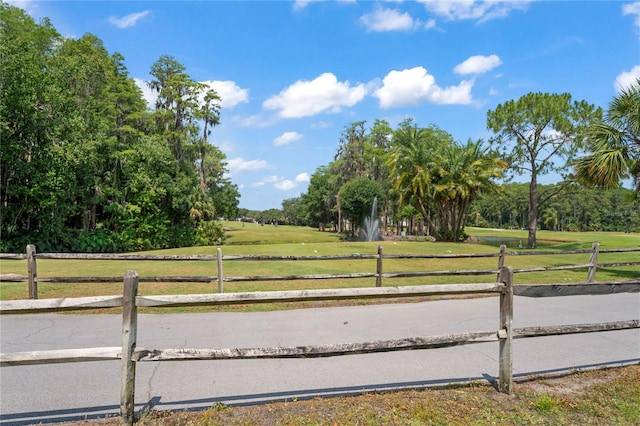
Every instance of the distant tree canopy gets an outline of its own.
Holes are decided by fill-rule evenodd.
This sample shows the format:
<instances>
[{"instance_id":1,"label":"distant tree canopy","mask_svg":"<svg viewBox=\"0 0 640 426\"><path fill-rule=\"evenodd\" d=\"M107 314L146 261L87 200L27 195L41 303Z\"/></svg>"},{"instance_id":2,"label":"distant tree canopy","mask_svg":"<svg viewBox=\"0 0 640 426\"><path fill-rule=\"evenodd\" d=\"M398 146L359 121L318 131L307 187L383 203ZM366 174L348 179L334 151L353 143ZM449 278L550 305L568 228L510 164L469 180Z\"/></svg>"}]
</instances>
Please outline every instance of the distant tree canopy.
<instances>
[{"instance_id":1,"label":"distant tree canopy","mask_svg":"<svg viewBox=\"0 0 640 426\"><path fill-rule=\"evenodd\" d=\"M23 251L27 243L35 243L40 251L129 251L222 242L223 232L215 217L236 215L239 195L237 187L225 178L224 154L207 140L212 127L219 123L220 99L216 93L193 81L175 59L163 55L151 68L150 87L158 93L155 111L148 110L141 91L129 76L122 56L117 53L109 54L100 39L89 33L76 40L62 37L47 19L38 24L21 9L0 2L0 141L0 251Z\"/></svg>"},{"instance_id":2,"label":"distant tree canopy","mask_svg":"<svg viewBox=\"0 0 640 426\"><path fill-rule=\"evenodd\" d=\"M606 190L596 188L588 189L575 187L571 190L565 190L562 197L553 198L547 203L540 216L540 229L555 231L595 231L640 232L640 204L632 199L633 189L617 188ZM512 229L522 229L528 226L528 200L529 183L510 183L501 186L501 191L497 194L483 195L471 205L468 222L472 226ZM552 185L540 185L540 191L552 191L561 183Z\"/></svg>"}]
</instances>

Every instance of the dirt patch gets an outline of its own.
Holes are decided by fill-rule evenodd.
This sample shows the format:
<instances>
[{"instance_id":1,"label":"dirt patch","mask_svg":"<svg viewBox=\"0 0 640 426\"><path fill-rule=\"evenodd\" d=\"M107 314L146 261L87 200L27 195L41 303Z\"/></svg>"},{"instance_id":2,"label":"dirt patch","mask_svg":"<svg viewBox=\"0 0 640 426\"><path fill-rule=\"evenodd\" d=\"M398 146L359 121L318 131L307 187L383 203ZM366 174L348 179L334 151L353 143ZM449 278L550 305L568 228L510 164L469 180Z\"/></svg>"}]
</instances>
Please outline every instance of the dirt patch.
<instances>
[{"instance_id":1,"label":"dirt patch","mask_svg":"<svg viewBox=\"0 0 640 426\"><path fill-rule=\"evenodd\" d=\"M584 395L592 386L606 384L613 380L619 376L620 371L616 369L611 369L587 374L584 372L576 372L572 374L564 376L545 378L537 378L532 380L528 380L519 384L519 391L528 391L553 395Z\"/></svg>"}]
</instances>

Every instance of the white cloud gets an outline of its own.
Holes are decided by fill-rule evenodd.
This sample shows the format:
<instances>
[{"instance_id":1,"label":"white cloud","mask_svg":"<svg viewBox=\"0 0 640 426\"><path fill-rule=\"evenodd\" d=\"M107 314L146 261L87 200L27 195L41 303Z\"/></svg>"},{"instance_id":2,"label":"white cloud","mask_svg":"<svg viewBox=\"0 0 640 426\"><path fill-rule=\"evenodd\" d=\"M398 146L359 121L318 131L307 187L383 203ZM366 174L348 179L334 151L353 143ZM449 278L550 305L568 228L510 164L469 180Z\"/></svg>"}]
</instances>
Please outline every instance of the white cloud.
<instances>
[{"instance_id":1,"label":"white cloud","mask_svg":"<svg viewBox=\"0 0 640 426\"><path fill-rule=\"evenodd\" d=\"M295 177L295 182L299 183L306 182L310 182L310 176L308 173L304 172L299 174Z\"/></svg>"},{"instance_id":2,"label":"white cloud","mask_svg":"<svg viewBox=\"0 0 640 426\"><path fill-rule=\"evenodd\" d=\"M268 169L272 168L266 160L246 160L241 157L235 157L227 161L229 172L252 171Z\"/></svg>"},{"instance_id":3,"label":"white cloud","mask_svg":"<svg viewBox=\"0 0 640 426\"><path fill-rule=\"evenodd\" d=\"M394 9L378 9L370 13L364 15L359 18L359 21L364 24L369 31L377 32L398 31L405 31L413 29L416 25L416 23L412 17L407 13L401 13Z\"/></svg>"},{"instance_id":4,"label":"white cloud","mask_svg":"<svg viewBox=\"0 0 640 426\"><path fill-rule=\"evenodd\" d=\"M326 0L295 0L293 6L293 10L295 11L299 11L305 8L310 4L313 3L318 3ZM338 0L338 3L356 3L356 0Z\"/></svg>"},{"instance_id":5,"label":"white cloud","mask_svg":"<svg viewBox=\"0 0 640 426\"><path fill-rule=\"evenodd\" d=\"M259 114L248 116L235 116L231 117L231 121L240 127L250 128L253 127L261 128L270 126L279 120L278 118L273 116L274 115L269 116L266 114Z\"/></svg>"},{"instance_id":6,"label":"white cloud","mask_svg":"<svg viewBox=\"0 0 640 426\"><path fill-rule=\"evenodd\" d=\"M423 4L427 10L439 16L451 21L460 20L474 20L481 23L492 19L506 17L512 10L526 10L531 0L449 0L445 1L439 0L418 0L418 2Z\"/></svg>"},{"instance_id":7,"label":"white cloud","mask_svg":"<svg viewBox=\"0 0 640 426\"><path fill-rule=\"evenodd\" d=\"M141 89L143 96L146 101L149 108L155 108L155 103L157 99L157 92L150 89L146 81L139 78L134 78L135 84Z\"/></svg>"},{"instance_id":8,"label":"white cloud","mask_svg":"<svg viewBox=\"0 0 640 426\"><path fill-rule=\"evenodd\" d=\"M240 88L234 81L215 81L203 81L202 83L207 85L215 90L221 98L221 104L222 108L232 109L240 103L248 103L248 90ZM143 96L150 108L154 108L157 97L157 92L151 90L148 86L147 82L139 78L134 78L136 85L142 90ZM204 96L202 92L200 102L203 102Z\"/></svg>"},{"instance_id":9,"label":"white cloud","mask_svg":"<svg viewBox=\"0 0 640 426\"><path fill-rule=\"evenodd\" d=\"M456 73L465 75L470 74L481 74L491 70L492 69L497 67L502 64L501 58L494 54L493 55L487 56L478 55L469 57L469 58L456 66L453 71Z\"/></svg>"},{"instance_id":10,"label":"white cloud","mask_svg":"<svg viewBox=\"0 0 640 426\"><path fill-rule=\"evenodd\" d=\"M143 10L145 11L130 14L120 18L114 16L110 16L108 20L110 23L119 28L127 28L135 26L139 20L151 14L150 10Z\"/></svg>"},{"instance_id":11,"label":"white cloud","mask_svg":"<svg viewBox=\"0 0 640 426\"><path fill-rule=\"evenodd\" d=\"M464 80L457 86L442 88L435 83L435 79L424 67L415 67L415 68L389 72L384 78L381 87L375 91L373 96L379 99L380 108L388 108L410 106L415 106L428 102L438 104L468 104L472 102L471 90L474 82Z\"/></svg>"},{"instance_id":12,"label":"white cloud","mask_svg":"<svg viewBox=\"0 0 640 426\"><path fill-rule=\"evenodd\" d=\"M254 183L250 186L255 187L260 187L264 186L268 184L279 190L286 191L292 190L297 187L302 183L309 182L311 177L305 172L297 175L294 180L286 179L282 177L274 175L268 176L263 179L259 182Z\"/></svg>"},{"instance_id":13,"label":"white cloud","mask_svg":"<svg viewBox=\"0 0 640 426\"><path fill-rule=\"evenodd\" d=\"M640 35L640 2L635 2L633 3L623 4L622 9L623 15L635 15L634 24L636 25Z\"/></svg>"},{"instance_id":14,"label":"white cloud","mask_svg":"<svg viewBox=\"0 0 640 426\"><path fill-rule=\"evenodd\" d=\"M37 6L35 2L31 0L8 0L5 2L12 6L20 8L27 12L29 14L33 14L37 8Z\"/></svg>"},{"instance_id":15,"label":"white cloud","mask_svg":"<svg viewBox=\"0 0 640 426\"><path fill-rule=\"evenodd\" d=\"M317 129L321 129L330 127L332 125L330 122L322 121L319 121L311 123L311 128Z\"/></svg>"},{"instance_id":16,"label":"white cloud","mask_svg":"<svg viewBox=\"0 0 640 426\"><path fill-rule=\"evenodd\" d=\"M352 87L349 82L338 82L336 76L331 73L325 73L311 81L297 81L276 95L268 99L263 104L263 108L271 110L278 110L278 115L282 118L297 118L311 116L323 112L339 112L343 106L350 107L362 100L366 94L366 87L362 84Z\"/></svg>"},{"instance_id":17,"label":"white cloud","mask_svg":"<svg viewBox=\"0 0 640 426\"><path fill-rule=\"evenodd\" d=\"M434 19L429 19L423 26L424 29L427 30L432 29L436 27L436 20Z\"/></svg>"},{"instance_id":18,"label":"white cloud","mask_svg":"<svg viewBox=\"0 0 640 426\"><path fill-rule=\"evenodd\" d=\"M217 92L221 99L221 105L223 109L232 109L240 103L248 103L248 90L240 88L234 81L225 80L227 81L212 80L214 81L204 81L202 82Z\"/></svg>"},{"instance_id":19,"label":"white cloud","mask_svg":"<svg viewBox=\"0 0 640 426\"><path fill-rule=\"evenodd\" d=\"M319 1L317 0L295 0L294 4L293 5L293 9L297 11L305 8L311 3L314 1Z\"/></svg>"},{"instance_id":20,"label":"white cloud","mask_svg":"<svg viewBox=\"0 0 640 426\"><path fill-rule=\"evenodd\" d=\"M630 71L626 71L621 73L617 76L614 85L614 87L618 93L623 89L628 88L631 84L635 83L640 76L640 65L635 65Z\"/></svg>"},{"instance_id":21,"label":"white cloud","mask_svg":"<svg viewBox=\"0 0 640 426\"><path fill-rule=\"evenodd\" d=\"M273 143L274 146L281 146L289 144L293 142L302 138L303 138L303 135L297 132L293 131L288 131L290 132L285 132L274 140Z\"/></svg>"},{"instance_id":22,"label":"white cloud","mask_svg":"<svg viewBox=\"0 0 640 426\"><path fill-rule=\"evenodd\" d=\"M285 179L283 180L278 182L273 185L275 188L280 190L287 191L295 188L297 185L296 183L290 180Z\"/></svg>"}]
</instances>

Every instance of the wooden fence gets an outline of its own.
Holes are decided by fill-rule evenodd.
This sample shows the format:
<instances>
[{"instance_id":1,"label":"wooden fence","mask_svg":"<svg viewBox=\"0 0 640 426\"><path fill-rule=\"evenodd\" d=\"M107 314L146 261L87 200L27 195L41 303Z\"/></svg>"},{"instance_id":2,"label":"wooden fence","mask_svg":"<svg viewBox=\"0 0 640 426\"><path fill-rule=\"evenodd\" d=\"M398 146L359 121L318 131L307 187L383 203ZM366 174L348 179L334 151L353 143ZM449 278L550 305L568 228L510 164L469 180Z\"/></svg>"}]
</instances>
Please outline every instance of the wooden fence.
<instances>
[{"instance_id":1,"label":"wooden fence","mask_svg":"<svg viewBox=\"0 0 640 426\"><path fill-rule=\"evenodd\" d=\"M640 252L640 248L616 249L601 250L598 243L593 243L591 249L555 251L518 251L506 252L506 248L503 244L497 253L446 254L383 254L383 246L378 246L376 254L362 254L315 256L223 255L221 248L217 248L217 255L164 255L118 254L54 253L37 253L35 245L27 245L26 254L12 254L0 253L0 259L27 259L27 275L7 274L0 274L0 282L28 282L29 299L38 299L38 282L59 283L95 283L120 282L122 277L37 277L37 259L81 260L205 261L214 262L216 275L200 276L139 276L139 282L217 282L218 293L224 292L224 282L252 282L265 281L375 278L376 287L382 287L384 279L411 277L466 275L497 275L507 256L586 254L590 256L588 263L556 266L547 266L513 269L514 273L566 270L587 269L587 283L594 283L598 267L615 267L640 265L640 261L599 263L598 258L599 253ZM311 261L334 260L363 260L376 258L376 271L356 273L272 276L224 276L223 262L234 261ZM446 259L487 258L498 257L497 269L384 272L383 263L384 259Z\"/></svg>"},{"instance_id":2,"label":"wooden fence","mask_svg":"<svg viewBox=\"0 0 640 426\"><path fill-rule=\"evenodd\" d=\"M124 275L122 296L0 301L0 314L17 314L101 308L122 307L122 346L0 354L0 366L11 366L121 359L121 392L120 411L122 424L132 425L136 419L134 407L136 363L148 361L170 361L281 358L308 358L447 347L484 342L499 342L498 390L505 393L513 392L513 339L640 328L640 319L604 323L516 328L512 328L514 285L512 268L501 266L496 283L455 284L316 290L145 296L138 295L139 276L135 271L129 271ZM373 298L394 298L452 294L496 294L500 297L498 330L358 343L285 347L201 349L146 349L137 347L137 307L162 307L218 305ZM564 285L524 285L515 287L519 293L541 297L574 294L599 294L621 292L640 292L640 279L623 283L573 284L567 292Z\"/></svg>"}]
</instances>

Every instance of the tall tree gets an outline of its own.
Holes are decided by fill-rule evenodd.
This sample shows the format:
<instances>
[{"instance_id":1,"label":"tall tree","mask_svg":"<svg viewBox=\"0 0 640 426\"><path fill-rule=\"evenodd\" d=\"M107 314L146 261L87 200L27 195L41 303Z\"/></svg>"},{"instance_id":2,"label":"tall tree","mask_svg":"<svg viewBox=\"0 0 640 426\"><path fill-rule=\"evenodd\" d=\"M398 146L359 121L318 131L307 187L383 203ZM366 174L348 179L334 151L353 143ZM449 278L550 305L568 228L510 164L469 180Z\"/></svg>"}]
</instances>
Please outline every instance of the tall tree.
<instances>
[{"instance_id":1,"label":"tall tree","mask_svg":"<svg viewBox=\"0 0 640 426\"><path fill-rule=\"evenodd\" d=\"M209 89L205 94L201 105L195 116L203 121L202 139L198 145L198 168L200 179L200 190L203 195L205 191L206 172L204 167L209 146L208 137L211 134L212 128L220 124L220 119L221 99L215 90Z\"/></svg>"},{"instance_id":2,"label":"tall tree","mask_svg":"<svg viewBox=\"0 0 640 426\"><path fill-rule=\"evenodd\" d=\"M48 20L37 23L22 9L0 2L0 109L0 224L2 236L0 244L4 248L13 239L25 239L20 244L28 242L28 235L37 231L40 221L51 217L51 205L56 202L42 200L42 194L48 193L52 176L46 178L45 165L54 166L55 162L48 158L52 139L50 129L58 109L56 94L58 86L49 78L51 61L62 38Z\"/></svg>"},{"instance_id":3,"label":"tall tree","mask_svg":"<svg viewBox=\"0 0 640 426\"><path fill-rule=\"evenodd\" d=\"M529 93L516 101L512 100L498 106L487 114L487 127L497 135L491 140L509 162L511 171L517 175L529 174L530 180L529 189L528 238L527 247L536 248L536 233L538 225L538 211L548 200L556 196L558 192L564 189L562 185L555 187L553 191L546 193L538 193L538 177L551 172L559 173L565 182L569 182L570 163L584 144L587 128L601 117L601 110L584 101L573 101L570 94Z\"/></svg>"},{"instance_id":4,"label":"tall tree","mask_svg":"<svg viewBox=\"0 0 640 426\"><path fill-rule=\"evenodd\" d=\"M576 173L579 181L587 185L594 186L614 187L619 185L620 181L630 175L634 179L636 199L640 199L640 79L637 79L634 83L620 91L610 103L603 120L594 124L589 130L587 149L592 153L578 160L576 167Z\"/></svg>"},{"instance_id":5,"label":"tall tree","mask_svg":"<svg viewBox=\"0 0 640 426\"><path fill-rule=\"evenodd\" d=\"M201 88L186 72L186 68L171 56L163 55L152 65L150 73L153 78L148 84L151 89L157 92L155 113L156 122L173 154L179 169L182 165L185 153L184 146L188 144L191 136L197 137L197 128L196 124L198 105L198 98Z\"/></svg>"},{"instance_id":6,"label":"tall tree","mask_svg":"<svg viewBox=\"0 0 640 426\"><path fill-rule=\"evenodd\" d=\"M437 230L431 214L434 194L434 171L437 167L435 157L443 144L448 145L453 143L452 136L434 126L420 129L416 126L411 124L400 127L394 134L391 151L388 160L391 172L390 177L394 184L394 189L399 193L399 201L401 205L413 205L427 222L430 229Z\"/></svg>"},{"instance_id":7,"label":"tall tree","mask_svg":"<svg viewBox=\"0 0 640 426\"><path fill-rule=\"evenodd\" d=\"M325 224L333 220L332 207L335 194L331 185L331 180L330 171L328 166L319 166L311 177L307 191L302 197L301 203L304 205L307 224L310 226L317 226L320 232L325 230Z\"/></svg>"}]
</instances>

